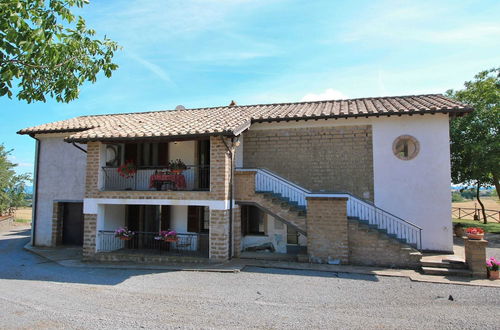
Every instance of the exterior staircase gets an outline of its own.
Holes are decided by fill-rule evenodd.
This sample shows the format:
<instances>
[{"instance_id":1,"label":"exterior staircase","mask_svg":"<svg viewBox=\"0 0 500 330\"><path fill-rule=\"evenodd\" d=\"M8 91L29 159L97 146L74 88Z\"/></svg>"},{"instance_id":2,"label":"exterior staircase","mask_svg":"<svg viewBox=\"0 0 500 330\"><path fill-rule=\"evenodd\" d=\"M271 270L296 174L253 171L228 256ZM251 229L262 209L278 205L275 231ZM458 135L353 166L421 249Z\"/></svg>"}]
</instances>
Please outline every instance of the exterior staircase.
<instances>
[{"instance_id":1,"label":"exterior staircase","mask_svg":"<svg viewBox=\"0 0 500 330\"><path fill-rule=\"evenodd\" d=\"M472 272L464 261L450 258L444 258L440 260L428 260L427 261L425 257L421 262L422 273L428 275L452 276L467 277L472 277Z\"/></svg>"},{"instance_id":2,"label":"exterior staircase","mask_svg":"<svg viewBox=\"0 0 500 330\"><path fill-rule=\"evenodd\" d=\"M315 193L285 179L276 174L265 169L238 169L241 173L241 180L246 180L243 172L247 171L255 173L252 177L252 189L245 190L249 185L242 184L238 204L245 205L253 205L281 221L293 227L307 237L307 201L308 197L333 198L347 198L348 238L349 260L354 264L383 266L401 268L420 268L421 248L421 228L376 206L372 202L364 200L349 193ZM374 254L374 249L380 252ZM370 258L365 257L370 254Z\"/></svg>"}]
</instances>

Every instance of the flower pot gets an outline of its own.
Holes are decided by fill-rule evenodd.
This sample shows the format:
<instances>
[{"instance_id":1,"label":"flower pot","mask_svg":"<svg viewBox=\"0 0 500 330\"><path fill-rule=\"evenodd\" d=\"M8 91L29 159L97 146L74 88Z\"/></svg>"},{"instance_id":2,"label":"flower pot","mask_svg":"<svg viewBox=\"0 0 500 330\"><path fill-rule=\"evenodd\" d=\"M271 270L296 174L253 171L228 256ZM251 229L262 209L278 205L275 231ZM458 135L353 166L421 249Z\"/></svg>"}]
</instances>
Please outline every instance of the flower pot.
<instances>
[{"instance_id":1,"label":"flower pot","mask_svg":"<svg viewBox=\"0 0 500 330\"><path fill-rule=\"evenodd\" d=\"M500 272L499 270L493 271L494 270L489 270L489 279L494 280L499 279L499 272Z\"/></svg>"},{"instance_id":2,"label":"flower pot","mask_svg":"<svg viewBox=\"0 0 500 330\"><path fill-rule=\"evenodd\" d=\"M166 237L165 242L177 242L178 240L178 238L167 238Z\"/></svg>"},{"instance_id":3,"label":"flower pot","mask_svg":"<svg viewBox=\"0 0 500 330\"><path fill-rule=\"evenodd\" d=\"M175 169L170 171L173 173L176 174L180 174L185 170L181 169Z\"/></svg>"},{"instance_id":4,"label":"flower pot","mask_svg":"<svg viewBox=\"0 0 500 330\"><path fill-rule=\"evenodd\" d=\"M471 240L479 240L483 239L484 235L485 234L477 234L467 233L467 237Z\"/></svg>"},{"instance_id":5,"label":"flower pot","mask_svg":"<svg viewBox=\"0 0 500 330\"><path fill-rule=\"evenodd\" d=\"M119 237L119 239L124 241L128 241L132 239L132 237Z\"/></svg>"}]
</instances>

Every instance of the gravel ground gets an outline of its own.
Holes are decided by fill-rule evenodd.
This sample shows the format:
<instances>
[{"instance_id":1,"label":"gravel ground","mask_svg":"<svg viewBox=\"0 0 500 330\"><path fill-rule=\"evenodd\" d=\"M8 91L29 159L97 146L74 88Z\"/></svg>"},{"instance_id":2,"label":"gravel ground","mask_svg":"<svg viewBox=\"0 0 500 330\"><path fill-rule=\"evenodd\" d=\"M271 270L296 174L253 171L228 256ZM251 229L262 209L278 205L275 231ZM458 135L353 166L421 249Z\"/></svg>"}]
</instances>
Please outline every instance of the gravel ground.
<instances>
[{"instance_id":1,"label":"gravel ground","mask_svg":"<svg viewBox=\"0 0 500 330\"><path fill-rule=\"evenodd\" d=\"M387 328L392 329L427 328L461 329L465 328L498 329L498 316L500 312L500 289L412 282L403 278L257 268L248 268L243 272L234 274L183 272L143 271L62 267L23 250L22 246L28 242L28 231L16 231L0 234L0 328L80 328L84 329L105 328L308 328L348 329Z\"/></svg>"}]
</instances>

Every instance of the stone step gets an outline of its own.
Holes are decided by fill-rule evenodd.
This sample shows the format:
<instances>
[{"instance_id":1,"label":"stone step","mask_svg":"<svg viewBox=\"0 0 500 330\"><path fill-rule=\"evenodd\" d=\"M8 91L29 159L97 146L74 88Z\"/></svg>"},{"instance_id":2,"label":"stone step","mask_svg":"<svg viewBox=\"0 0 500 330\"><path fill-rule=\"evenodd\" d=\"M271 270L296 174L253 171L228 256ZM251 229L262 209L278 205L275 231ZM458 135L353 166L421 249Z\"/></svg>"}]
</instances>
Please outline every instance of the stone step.
<instances>
[{"instance_id":1,"label":"stone step","mask_svg":"<svg viewBox=\"0 0 500 330\"><path fill-rule=\"evenodd\" d=\"M421 261L422 268L423 267L438 268L459 269L468 269L467 264L464 262L455 262L435 261Z\"/></svg>"},{"instance_id":2,"label":"stone step","mask_svg":"<svg viewBox=\"0 0 500 330\"><path fill-rule=\"evenodd\" d=\"M452 276L471 277L472 277L472 273L471 270L467 269L458 269L446 268L426 267L422 267L422 270L424 274L429 275Z\"/></svg>"}]
</instances>

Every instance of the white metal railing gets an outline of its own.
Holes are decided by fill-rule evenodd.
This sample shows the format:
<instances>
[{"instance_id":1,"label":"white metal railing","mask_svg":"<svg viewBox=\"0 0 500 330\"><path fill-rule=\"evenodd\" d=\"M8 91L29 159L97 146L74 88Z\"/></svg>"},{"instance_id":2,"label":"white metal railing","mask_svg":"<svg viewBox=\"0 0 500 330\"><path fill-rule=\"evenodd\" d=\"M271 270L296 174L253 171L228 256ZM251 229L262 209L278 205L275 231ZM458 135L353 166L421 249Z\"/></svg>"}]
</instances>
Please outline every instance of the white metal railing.
<instances>
[{"instance_id":1,"label":"white metal railing","mask_svg":"<svg viewBox=\"0 0 500 330\"><path fill-rule=\"evenodd\" d=\"M306 207L307 203L306 199L307 195L311 193L310 191L299 186L289 181L266 169L237 169L240 171L256 171L255 184L256 192L269 192L279 194L284 198L288 198L290 202L295 203L300 207Z\"/></svg>"},{"instance_id":2,"label":"white metal railing","mask_svg":"<svg viewBox=\"0 0 500 330\"><path fill-rule=\"evenodd\" d=\"M422 229L418 226L378 207L371 202L362 199L350 193L314 193L289 181L266 169L236 169L239 171L256 171L255 182L256 192L268 192L273 193L285 198L303 208L307 208L307 197L343 197L348 199L347 204L347 216L351 217L355 217L362 221L368 222L368 224L377 226L378 229L385 230L389 235L393 235L400 240L404 240L409 244L421 250L421 235Z\"/></svg>"}]
</instances>

